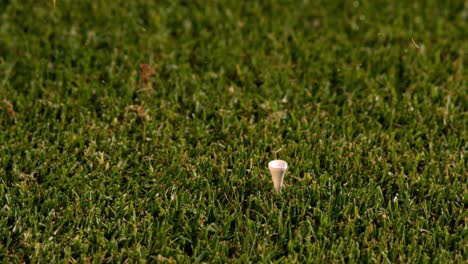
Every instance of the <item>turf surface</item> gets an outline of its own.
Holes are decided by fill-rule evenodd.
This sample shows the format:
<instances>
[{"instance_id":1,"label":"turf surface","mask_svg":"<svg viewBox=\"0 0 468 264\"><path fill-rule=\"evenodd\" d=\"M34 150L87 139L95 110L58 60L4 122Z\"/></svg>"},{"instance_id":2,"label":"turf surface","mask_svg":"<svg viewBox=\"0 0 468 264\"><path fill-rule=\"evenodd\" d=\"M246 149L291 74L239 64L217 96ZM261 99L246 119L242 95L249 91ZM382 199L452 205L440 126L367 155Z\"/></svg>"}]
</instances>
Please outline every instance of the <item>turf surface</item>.
<instances>
[{"instance_id":1,"label":"turf surface","mask_svg":"<svg viewBox=\"0 0 468 264\"><path fill-rule=\"evenodd\" d=\"M467 94L468 5L466 1L289 1L84 1L58 0L54 9L52 1L2 0L0 6L0 257L5 262L137 262L300 262L466 262L468 255ZM266 163L276 157L290 163L283 194L275 196Z\"/></svg>"}]
</instances>

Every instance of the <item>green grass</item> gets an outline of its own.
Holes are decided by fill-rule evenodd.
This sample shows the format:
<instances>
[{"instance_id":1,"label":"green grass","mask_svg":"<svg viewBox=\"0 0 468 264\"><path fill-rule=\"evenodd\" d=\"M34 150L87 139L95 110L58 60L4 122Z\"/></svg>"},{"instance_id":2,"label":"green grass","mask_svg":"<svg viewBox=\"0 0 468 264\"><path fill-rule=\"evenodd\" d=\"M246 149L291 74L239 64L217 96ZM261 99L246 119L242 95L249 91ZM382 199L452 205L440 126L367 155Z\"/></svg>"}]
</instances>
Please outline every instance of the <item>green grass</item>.
<instances>
[{"instance_id":1,"label":"green grass","mask_svg":"<svg viewBox=\"0 0 468 264\"><path fill-rule=\"evenodd\" d=\"M0 260L7 262L167 262L341 262L466 263L468 256L467 91L468 5L466 1L329 1L82 1L60 0L54 9L52 1L3 0L0 6ZM290 163L282 195L275 195L266 163L278 157ZM140 64L147 64L154 72L140 73Z\"/></svg>"}]
</instances>

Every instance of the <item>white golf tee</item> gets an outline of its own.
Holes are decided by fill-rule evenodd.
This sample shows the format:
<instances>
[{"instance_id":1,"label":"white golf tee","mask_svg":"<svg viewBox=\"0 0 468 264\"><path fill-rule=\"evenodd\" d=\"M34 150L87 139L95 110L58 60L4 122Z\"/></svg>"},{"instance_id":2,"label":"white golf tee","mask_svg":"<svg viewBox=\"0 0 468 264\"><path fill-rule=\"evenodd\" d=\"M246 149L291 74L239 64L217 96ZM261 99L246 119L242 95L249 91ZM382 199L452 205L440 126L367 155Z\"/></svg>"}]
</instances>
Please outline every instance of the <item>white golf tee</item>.
<instances>
[{"instance_id":1,"label":"white golf tee","mask_svg":"<svg viewBox=\"0 0 468 264\"><path fill-rule=\"evenodd\" d=\"M287 170L288 166L287 162L286 162L282 160L273 160L268 163L268 167L272 176L272 180L274 185L274 188L277 193L280 193L283 185L283 180Z\"/></svg>"}]
</instances>

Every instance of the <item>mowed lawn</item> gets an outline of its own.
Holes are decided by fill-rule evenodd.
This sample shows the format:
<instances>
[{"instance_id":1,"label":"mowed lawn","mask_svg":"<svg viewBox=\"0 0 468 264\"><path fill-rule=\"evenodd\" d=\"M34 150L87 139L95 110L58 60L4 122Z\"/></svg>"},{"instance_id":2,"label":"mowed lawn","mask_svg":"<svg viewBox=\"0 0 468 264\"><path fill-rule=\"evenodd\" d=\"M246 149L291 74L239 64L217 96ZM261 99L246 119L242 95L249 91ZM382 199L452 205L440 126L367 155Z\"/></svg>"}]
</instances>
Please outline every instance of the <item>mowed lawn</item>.
<instances>
[{"instance_id":1,"label":"mowed lawn","mask_svg":"<svg viewBox=\"0 0 468 264\"><path fill-rule=\"evenodd\" d=\"M97 263L108 262L189 263L193 262L312 263L466 263L468 256L468 134L468 2L463 0L391 1L304 0L300 1L244 1L60 0L55 1L5 0L0 1L0 262L9 263ZM289 165L282 194L276 196L267 166L272 159L284 159Z\"/></svg>"}]
</instances>

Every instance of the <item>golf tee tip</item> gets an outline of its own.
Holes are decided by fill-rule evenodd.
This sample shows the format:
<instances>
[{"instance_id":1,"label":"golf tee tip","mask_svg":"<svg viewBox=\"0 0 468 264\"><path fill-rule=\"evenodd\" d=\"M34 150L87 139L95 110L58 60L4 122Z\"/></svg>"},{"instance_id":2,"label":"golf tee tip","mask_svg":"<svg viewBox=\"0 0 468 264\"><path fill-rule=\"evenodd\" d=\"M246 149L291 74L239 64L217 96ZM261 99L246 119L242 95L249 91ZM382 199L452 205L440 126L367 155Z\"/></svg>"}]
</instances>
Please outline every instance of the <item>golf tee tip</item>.
<instances>
[{"instance_id":1,"label":"golf tee tip","mask_svg":"<svg viewBox=\"0 0 468 264\"><path fill-rule=\"evenodd\" d=\"M284 176L286 173L288 166L287 162L283 160L273 160L268 163L268 167L270 171L271 174L274 187L276 193L280 193L282 189L283 185Z\"/></svg>"}]
</instances>

